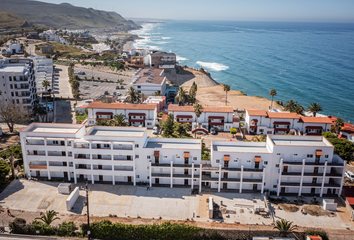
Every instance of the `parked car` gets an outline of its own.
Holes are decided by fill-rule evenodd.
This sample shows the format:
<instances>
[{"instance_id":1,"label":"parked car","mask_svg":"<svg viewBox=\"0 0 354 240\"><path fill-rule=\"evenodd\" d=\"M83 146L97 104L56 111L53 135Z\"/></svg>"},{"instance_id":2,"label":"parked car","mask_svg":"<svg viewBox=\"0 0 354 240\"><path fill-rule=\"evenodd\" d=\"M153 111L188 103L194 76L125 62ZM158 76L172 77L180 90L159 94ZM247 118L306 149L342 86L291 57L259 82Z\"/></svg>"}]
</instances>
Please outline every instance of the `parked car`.
<instances>
[{"instance_id":1,"label":"parked car","mask_svg":"<svg viewBox=\"0 0 354 240\"><path fill-rule=\"evenodd\" d=\"M107 91L105 91L104 94L107 95L110 93Z\"/></svg>"},{"instance_id":2,"label":"parked car","mask_svg":"<svg viewBox=\"0 0 354 240\"><path fill-rule=\"evenodd\" d=\"M217 134L217 132L215 128L211 128L210 130L210 134L215 135Z\"/></svg>"},{"instance_id":3,"label":"parked car","mask_svg":"<svg viewBox=\"0 0 354 240\"><path fill-rule=\"evenodd\" d=\"M354 173L353 173L350 171L346 171L345 174L346 177L352 181L354 181Z\"/></svg>"},{"instance_id":4,"label":"parked car","mask_svg":"<svg viewBox=\"0 0 354 240\"><path fill-rule=\"evenodd\" d=\"M117 95L116 94L116 92L113 92L113 96Z\"/></svg>"},{"instance_id":5,"label":"parked car","mask_svg":"<svg viewBox=\"0 0 354 240\"><path fill-rule=\"evenodd\" d=\"M119 86L116 86L116 90L119 89Z\"/></svg>"},{"instance_id":6,"label":"parked car","mask_svg":"<svg viewBox=\"0 0 354 240\"><path fill-rule=\"evenodd\" d=\"M85 72L79 71L75 72L74 73L74 74L81 75L85 75Z\"/></svg>"},{"instance_id":7,"label":"parked car","mask_svg":"<svg viewBox=\"0 0 354 240\"><path fill-rule=\"evenodd\" d=\"M159 133L158 128L158 126L154 126L156 127L153 127L153 129L152 133L155 135L157 135Z\"/></svg>"}]
</instances>

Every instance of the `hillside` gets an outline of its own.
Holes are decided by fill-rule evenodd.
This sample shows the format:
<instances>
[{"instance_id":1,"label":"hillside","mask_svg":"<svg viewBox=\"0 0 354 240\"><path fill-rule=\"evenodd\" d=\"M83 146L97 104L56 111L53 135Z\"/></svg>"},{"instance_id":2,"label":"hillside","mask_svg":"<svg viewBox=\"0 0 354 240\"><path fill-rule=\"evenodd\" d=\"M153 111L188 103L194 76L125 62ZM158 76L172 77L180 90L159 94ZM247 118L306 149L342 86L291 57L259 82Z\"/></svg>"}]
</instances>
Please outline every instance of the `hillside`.
<instances>
[{"instance_id":1,"label":"hillside","mask_svg":"<svg viewBox=\"0 0 354 240\"><path fill-rule=\"evenodd\" d=\"M127 30L139 28L134 22L128 21L118 14L114 12L109 12L97 10L90 8L77 7L67 3L57 4L46 3L37 1L21 0L0 0L0 12L13 12L35 24L39 24L51 27L60 28L79 29L114 27L120 26Z\"/></svg>"},{"instance_id":2,"label":"hillside","mask_svg":"<svg viewBox=\"0 0 354 240\"><path fill-rule=\"evenodd\" d=\"M26 19L20 16L19 14L11 12L0 12L0 28L19 28L23 26L26 22ZM30 22L29 25L31 24Z\"/></svg>"}]
</instances>

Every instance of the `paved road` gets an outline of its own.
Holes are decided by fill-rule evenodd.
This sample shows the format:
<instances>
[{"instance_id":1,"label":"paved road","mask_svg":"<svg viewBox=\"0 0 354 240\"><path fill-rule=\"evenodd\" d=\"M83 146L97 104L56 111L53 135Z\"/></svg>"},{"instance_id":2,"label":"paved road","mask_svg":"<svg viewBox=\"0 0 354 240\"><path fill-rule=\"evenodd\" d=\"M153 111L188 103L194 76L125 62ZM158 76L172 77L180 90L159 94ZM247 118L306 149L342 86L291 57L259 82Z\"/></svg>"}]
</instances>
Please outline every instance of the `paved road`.
<instances>
[{"instance_id":1,"label":"paved road","mask_svg":"<svg viewBox=\"0 0 354 240\"><path fill-rule=\"evenodd\" d=\"M56 71L54 79L54 92L57 98L58 97L63 97L67 98L67 97L71 98L73 97L70 86L69 82L68 73L68 68L67 66L59 65L55 65L56 69Z\"/></svg>"},{"instance_id":2,"label":"paved road","mask_svg":"<svg viewBox=\"0 0 354 240\"><path fill-rule=\"evenodd\" d=\"M56 114L54 123L71 123L73 122L72 103L74 103L74 101L65 100L61 100L57 98L56 99L56 105L55 114Z\"/></svg>"},{"instance_id":3,"label":"paved road","mask_svg":"<svg viewBox=\"0 0 354 240\"><path fill-rule=\"evenodd\" d=\"M102 95L104 95L105 91L108 91L109 95L112 95L114 91L115 92L118 93L118 92L125 96L126 93L127 85L123 85L125 89L122 89L116 90L116 86L120 85L116 83L97 82L87 81L80 81L80 89L81 97L87 99L95 99L101 96Z\"/></svg>"},{"instance_id":4,"label":"paved road","mask_svg":"<svg viewBox=\"0 0 354 240\"><path fill-rule=\"evenodd\" d=\"M75 72L80 71L85 72L85 75L80 75L80 79L81 78L87 77L89 80L92 76L96 79L98 79L98 77L102 80L106 79L108 80L117 81L118 79L122 79L124 80L124 84L129 85L131 84L132 80L132 78L127 76L115 74L109 73L104 72L95 70L88 69L75 67Z\"/></svg>"}]
</instances>

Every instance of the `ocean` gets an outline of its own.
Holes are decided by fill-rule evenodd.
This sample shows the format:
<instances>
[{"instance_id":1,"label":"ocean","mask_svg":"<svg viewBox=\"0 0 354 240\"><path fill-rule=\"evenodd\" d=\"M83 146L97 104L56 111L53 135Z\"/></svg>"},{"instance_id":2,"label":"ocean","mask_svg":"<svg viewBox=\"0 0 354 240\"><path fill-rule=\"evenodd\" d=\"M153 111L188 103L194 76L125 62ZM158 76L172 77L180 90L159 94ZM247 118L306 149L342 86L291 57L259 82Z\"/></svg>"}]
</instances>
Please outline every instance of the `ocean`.
<instances>
[{"instance_id":1,"label":"ocean","mask_svg":"<svg viewBox=\"0 0 354 240\"><path fill-rule=\"evenodd\" d=\"M142 29L131 31L145 39L137 40L134 44L134 48L146 48L175 53L180 65L198 68L202 67L210 72L213 78L220 83L228 84L233 89L242 91L249 96L262 96L270 99L269 92L272 88L278 91L274 100L280 100L284 102L293 99L306 108L313 102L321 103L323 110L322 114L340 117L347 121L354 122L354 24L338 23L243 22L229 21L170 21L165 23L152 23L144 24Z\"/></svg>"}]
</instances>

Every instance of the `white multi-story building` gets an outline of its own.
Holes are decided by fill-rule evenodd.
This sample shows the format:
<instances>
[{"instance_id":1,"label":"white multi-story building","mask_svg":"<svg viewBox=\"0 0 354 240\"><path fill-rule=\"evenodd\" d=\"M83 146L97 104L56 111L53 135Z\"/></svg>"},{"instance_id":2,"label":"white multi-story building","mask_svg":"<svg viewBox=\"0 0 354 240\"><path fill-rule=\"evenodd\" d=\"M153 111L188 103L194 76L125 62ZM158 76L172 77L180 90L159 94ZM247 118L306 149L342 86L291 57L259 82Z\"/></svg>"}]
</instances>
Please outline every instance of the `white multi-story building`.
<instances>
[{"instance_id":1,"label":"white multi-story building","mask_svg":"<svg viewBox=\"0 0 354 240\"><path fill-rule=\"evenodd\" d=\"M153 128L157 123L157 104L155 103L138 104L120 103L110 103L96 102L92 102L87 106L88 112L88 125L94 125L98 120L103 119L113 119L114 115L118 115L121 114L125 115L130 126L141 126L149 128Z\"/></svg>"},{"instance_id":2,"label":"white multi-story building","mask_svg":"<svg viewBox=\"0 0 354 240\"><path fill-rule=\"evenodd\" d=\"M53 59L49 58L45 58L42 56L35 56L29 58L33 60L35 73L35 79L36 83L37 93L39 95L45 92L45 88L44 88L42 83L46 80L51 84L48 88L49 89L54 89L53 82L54 77L53 64Z\"/></svg>"},{"instance_id":3,"label":"white multi-story building","mask_svg":"<svg viewBox=\"0 0 354 240\"><path fill-rule=\"evenodd\" d=\"M22 54L24 53L21 47L21 44L19 43L11 43L10 42L9 47L10 48L6 49L6 53L11 54L9 55L14 54Z\"/></svg>"},{"instance_id":4,"label":"white multi-story building","mask_svg":"<svg viewBox=\"0 0 354 240\"><path fill-rule=\"evenodd\" d=\"M45 32L39 34L40 39L41 38L45 37L48 42L54 41L62 44L69 45L69 42L62 37L57 34L56 31L57 30L46 30L48 31L43 31Z\"/></svg>"},{"instance_id":5,"label":"white multi-story building","mask_svg":"<svg viewBox=\"0 0 354 240\"><path fill-rule=\"evenodd\" d=\"M144 69L140 68L137 72L132 75L133 88L139 93L143 93L147 95L153 95L157 91L160 95L164 96L166 92L166 78L164 75L164 70L162 69L156 69L152 68Z\"/></svg>"},{"instance_id":6,"label":"white multi-story building","mask_svg":"<svg viewBox=\"0 0 354 240\"><path fill-rule=\"evenodd\" d=\"M233 107L231 106L211 107L213 106L203 106L203 112L197 120L195 115L193 106L180 106L176 104L170 104L168 107L168 113L174 115L174 120L180 123L189 123L193 128L197 127L204 128L208 131L213 127L218 129L220 131L230 131L230 128L237 128L239 125L238 117L235 117L234 114ZM200 126L196 126L196 119L198 124Z\"/></svg>"},{"instance_id":7,"label":"white multi-story building","mask_svg":"<svg viewBox=\"0 0 354 240\"><path fill-rule=\"evenodd\" d=\"M334 148L328 140L321 136L300 136L278 135L267 135L267 142L241 142L219 141L212 141L211 148L211 165L201 165L202 176L200 190L204 187L221 190L233 190L240 193L245 192L258 192L262 193L266 190L276 192L278 196L283 194L296 195L300 196L306 194L323 196L323 194L341 194L346 163L337 155L333 154Z\"/></svg>"},{"instance_id":8,"label":"white multi-story building","mask_svg":"<svg viewBox=\"0 0 354 240\"><path fill-rule=\"evenodd\" d=\"M246 109L245 125L248 133L253 134L277 134L288 133L292 132L296 135L321 135L322 132L326 132L330 131L332 122L329 118L325 117L306 117L296 114L298 113L282 112L271 112L262 110Z\"/></svg>"},{"instance_id":9,"label":"white multi-story building","mask_svg":"<svg viewBox=\"0 0 354 240\"><path fill-rule=\"evenodd\" d=\"M147 138L147 128L121 127L107 127L97 126L93 127L86 132L85 125L38 123L33 123L20 133L26 175L33 177L58 178L73 179L75 183L79 180L87 179L93 183L96 181L113 183L129 183L134 185L138 182L144 182L156 186L166 186L171 187L178 185L189 187L198 187L200 175L201 153L201 141L193 139L163 139Z\"/></svg>"},{"instance_id":10,"label":"white multi-story building","mask_svg":"<svg viewBox=\"0 0 354 240\"><path fill-rule=\"evenodd\" d=\"M34 65L32 59L22 58L9 58L5 59L0 59L0 88L2 95L3 101L11 101L15 104L21 104L24 108L31 109L34 102L37 98L36 87L36 83L34 79Z\"/></svg>"}]
</instances>

